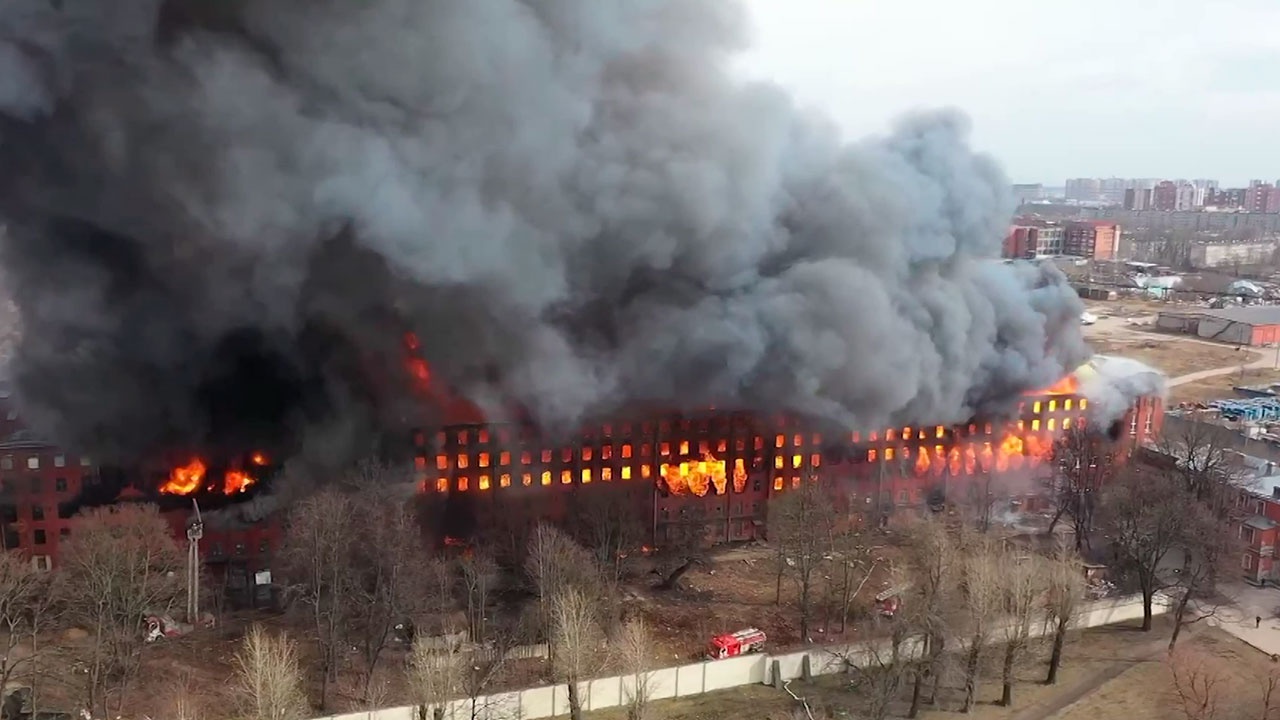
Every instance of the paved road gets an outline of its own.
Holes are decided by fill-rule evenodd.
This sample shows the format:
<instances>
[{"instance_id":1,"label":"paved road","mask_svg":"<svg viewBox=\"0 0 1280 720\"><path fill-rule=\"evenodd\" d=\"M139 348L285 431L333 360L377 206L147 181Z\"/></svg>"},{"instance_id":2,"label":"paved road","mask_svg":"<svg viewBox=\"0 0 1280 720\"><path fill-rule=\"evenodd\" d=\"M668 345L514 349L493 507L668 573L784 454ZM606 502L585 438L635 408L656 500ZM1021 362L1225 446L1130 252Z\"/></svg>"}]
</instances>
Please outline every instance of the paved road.
<instances>
[{"instance_id":1,"label":"paved road","mask_svg":"<svg viewBox=\"0 0 1280 720\"><path fill-rule=\"evenodd\" d=\"M1223 590L1234 601L1232 607L1218 608L1212 617L1206 618L1205 622L1237 637L1252 646L1270 655L1280 655L1280 588L1258 588L1242 583L1232 583ZM1261 623L1256 622L1261 617Z\"/></svg>"}]
</instances>

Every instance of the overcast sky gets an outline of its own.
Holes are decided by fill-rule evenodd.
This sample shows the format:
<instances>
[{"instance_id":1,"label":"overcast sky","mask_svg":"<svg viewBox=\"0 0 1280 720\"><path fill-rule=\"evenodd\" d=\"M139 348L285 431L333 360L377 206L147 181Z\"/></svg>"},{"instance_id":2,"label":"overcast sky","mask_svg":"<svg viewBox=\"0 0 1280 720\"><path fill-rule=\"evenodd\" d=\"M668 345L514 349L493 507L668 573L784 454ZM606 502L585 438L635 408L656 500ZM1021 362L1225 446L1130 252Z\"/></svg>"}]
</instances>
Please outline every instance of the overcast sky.
<instances>
[{"instance_id":1,"label":"overcast sky","mask_svg":"<svg viewBox=\"0 0 1280 720\"><path fill-rule=\"evenodd\" d=\"M753 14L754 46L743 59L743 71L790 87L804 105L823 108L852 138L884 131L895 116L915 108L957 106L973 118L975 146L996 155L1014 181L1060 185L1066 177L1090 176L1215 178L1234 186L1254 177L1274 181L1280 176L1280 0L1075 0L1051 3L1044 0L744 0Z\"/></svg>"}]
</instances>

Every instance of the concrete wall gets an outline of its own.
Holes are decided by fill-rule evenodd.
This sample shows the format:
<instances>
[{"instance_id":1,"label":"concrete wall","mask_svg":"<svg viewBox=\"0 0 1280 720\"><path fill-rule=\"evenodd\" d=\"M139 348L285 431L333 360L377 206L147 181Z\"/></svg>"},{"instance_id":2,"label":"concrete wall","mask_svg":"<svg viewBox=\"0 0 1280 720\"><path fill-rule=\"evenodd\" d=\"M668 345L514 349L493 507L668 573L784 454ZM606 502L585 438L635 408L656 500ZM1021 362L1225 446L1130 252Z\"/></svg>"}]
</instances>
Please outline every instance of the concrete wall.
<instances>
[{"instance_id":1,"label":"concrete wall","mask_svg":"<svg viewBox=\"0 0 1280 720\"><path fill-rule=\"evenodd\" d=\"M650 699L684 697L751 684L772 683L775 667L780 681L801 678L807 668L811 676L843 672L846 662L861 666L888 657L890 647L885 640L825 647L772 656L761 654L654 670L646 674ZM471 700L452 702L444 715L449 720L534 720L568 714L567 686L553 685L492 695ZM1141 596L1132 596L1086 603L1074 624L1075 628L1090 628L1140 619L1143 614ZM632 676L613 676L583 683L581 691L584 707L590 711L624 705L635 690L636 678ZM315 720L417 720L416 708L410 706L323 717ZM920 642L914 640L906 642L899 652L904 659L916 656L921 650ZM1169 598L1158 595L1152 611L1158 616L1169 611ZM1037 622L1032 627L1033 637L1048 631L1047 623Z\"/></svg>"},{"instance_id":2,"label":"concrete wall","mask_svg":"<svg viewBox=\"0 0 1280 720\"><path fill-rule=\"evenodd\" d=\"M1219 342L1231 344L1248 345L1252 343L1253 325L1204 315L1198 324L1198 335L1203 338L1209 339Z\"/></svg>"}]
</instances>

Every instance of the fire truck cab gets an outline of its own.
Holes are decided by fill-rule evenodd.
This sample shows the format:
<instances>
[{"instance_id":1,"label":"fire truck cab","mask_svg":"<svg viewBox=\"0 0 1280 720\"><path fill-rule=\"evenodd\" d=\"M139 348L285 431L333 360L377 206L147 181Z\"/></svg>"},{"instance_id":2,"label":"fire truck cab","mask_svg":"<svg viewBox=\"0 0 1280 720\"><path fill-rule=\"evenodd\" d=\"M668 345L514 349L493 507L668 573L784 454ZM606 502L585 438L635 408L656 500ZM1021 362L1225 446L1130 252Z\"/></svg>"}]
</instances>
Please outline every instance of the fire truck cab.
<instances>
[{"instance_id":1,"label":"fire truck cab","mask_svg":"<svg viewBox=\"0 0 1280 720\"><path fill-rule=\"evenodd\" d=\"M891 588L880 593L875 598L876 608L881 616L888 618L894 617L900 608L902 603L901 595L911 588L910 583L905 583Z\"/></svg>"},{"instance_id":2,"label":"fire truck cab","mask_svg":"<svg viewBox=\"0 0 1280 720\"><path fill-rule=\"evenodd\" d=\"M743 654L761 651L766 640L766 633L753 627L732 633L715 636L711 639L708 649L708 658L715 660L738 656Z\"/></svg>"}]
</instances>

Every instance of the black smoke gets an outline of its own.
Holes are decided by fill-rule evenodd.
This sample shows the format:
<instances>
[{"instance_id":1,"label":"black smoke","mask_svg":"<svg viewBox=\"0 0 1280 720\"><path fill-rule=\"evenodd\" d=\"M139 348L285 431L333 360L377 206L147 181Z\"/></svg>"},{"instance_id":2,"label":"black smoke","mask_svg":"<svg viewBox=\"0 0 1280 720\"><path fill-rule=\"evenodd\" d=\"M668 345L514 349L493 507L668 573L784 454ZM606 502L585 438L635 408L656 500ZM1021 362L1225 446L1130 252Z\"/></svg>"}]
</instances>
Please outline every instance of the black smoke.
<instances>
[{"instance_id":1,"label":"black smoke","mask_svg":"<svg viewBox=\"0 0 1280 720\"><path fill-rule=\"evenodd\" d=\"M728 68L747 37L742 8L722 0L359 0L5 0L0 6L0 209L6 221L3 266L23 327L12 370L26 414L45 433L106 452L135 453L178 442L241 445L249 435L291 449L305 440L339 453L426 411L405 391L400 336L415 331L437 376L496 415L514 403L551 428L631 403L790 408L852 425L960 421L1003 403L1014 392L1052 383L1086 355L1078 330L1079 302L1056 269L994 261L1011 207L1006 179L991 160L967 148L967 121L952 112L907 117L887 136L850 144L774 86L737 81Z\"/></svg>"}]
</instances>

